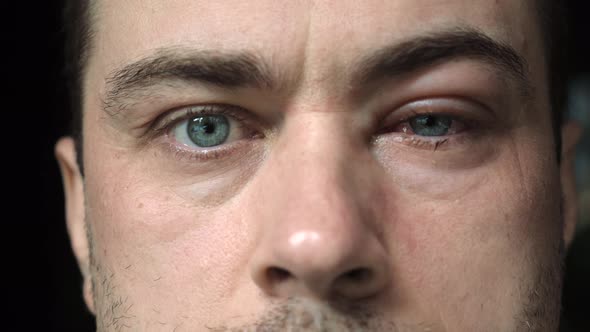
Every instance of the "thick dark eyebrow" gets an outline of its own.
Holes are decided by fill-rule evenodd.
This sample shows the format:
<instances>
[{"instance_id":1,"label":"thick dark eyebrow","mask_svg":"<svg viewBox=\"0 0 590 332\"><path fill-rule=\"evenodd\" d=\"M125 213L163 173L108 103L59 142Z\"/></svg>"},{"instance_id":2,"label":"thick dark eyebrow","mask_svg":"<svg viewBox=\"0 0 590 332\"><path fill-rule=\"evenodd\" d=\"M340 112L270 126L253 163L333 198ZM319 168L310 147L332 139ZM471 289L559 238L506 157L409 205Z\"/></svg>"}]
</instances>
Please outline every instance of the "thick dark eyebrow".
<instances>
[{"instance_id":1,"label":"thick dark eyebrow","mask_svg":"<svg viewBox=\"0 0 590 332\"><path fill-rule=\"evenodd\" d=\"M352 87L361 87L385 78L397 77L443 62L464 58L471 58L491 64L496 69L500 69L500 72L515 79L524 94L529 94L532 88L528 75L528 69L526 59L509 45L495 40L482 32L469 27L459 27L453 29L426 34L379 50L362 58L357 64L355 73L353 77Z\"/></svg>"},{"instance_id":2,"label":"thick dark eyebrow","mask_svg":"<svg viewBox=\"0 0 590 332\"><path fill-rule=\"evenodd\" d=\"M115 113L123 108L125 104L122 100L132 99L135 94L151 87L160 85L175 81L189 83L203 83L224 88L230 88L253 87L261 89L272 89L276 83L271 75L270 71L263 61L253 54L247 52L227 53L212 51L205 51L181 48L167 48L158 50L152 55L127 65L113 72L106 80L107 91L103 99L104 109L109 113Z\"/></svg>"}]
</instances>

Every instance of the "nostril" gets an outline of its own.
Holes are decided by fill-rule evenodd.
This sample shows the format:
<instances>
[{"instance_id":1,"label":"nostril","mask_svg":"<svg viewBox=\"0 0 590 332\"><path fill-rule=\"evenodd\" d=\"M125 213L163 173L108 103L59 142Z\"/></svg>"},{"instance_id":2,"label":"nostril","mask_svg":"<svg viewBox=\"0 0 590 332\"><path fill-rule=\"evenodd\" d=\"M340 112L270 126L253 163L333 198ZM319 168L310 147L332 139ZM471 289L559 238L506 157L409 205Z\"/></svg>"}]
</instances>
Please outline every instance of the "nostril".
<instances>
[{"instance_id":1,"label":"nostril","mask_svg":"<svg viewBox=\"0 0 590 332\"><path fill-rule=\"evenodd\" d=\"M359 283L363 283L368 281L373 277L373 273L370 269L366 268L356 268L345 273L340 276L339 279L344 282Z\"/></svg>"},{"instance_id":2,"label":"nostril","mask_svg":"<svg viewBox=\"0 0 590 332\"><path fill-rule=\"evenodd\" d=\"M292 276L290 272L282 268L274 267L272 267L267 269L267 279L268 279L270 283L280 283L288 279Z\"/></svg>"},{"instance_id":3,"label":"nostril","mask_svg":"<svg viewBox=\"0 0 590 332\"><path fill-rule=\"evenodd\" d=\"M352 269L340 274L337 279L333 282L331 290L334 297L342 298L348 300L354 300L365 299L375 295L383 284L381 283L382 279L379 277L378 272L370 268L364 267L362 268L358 268Z\"/></svg>"}]
</instances>

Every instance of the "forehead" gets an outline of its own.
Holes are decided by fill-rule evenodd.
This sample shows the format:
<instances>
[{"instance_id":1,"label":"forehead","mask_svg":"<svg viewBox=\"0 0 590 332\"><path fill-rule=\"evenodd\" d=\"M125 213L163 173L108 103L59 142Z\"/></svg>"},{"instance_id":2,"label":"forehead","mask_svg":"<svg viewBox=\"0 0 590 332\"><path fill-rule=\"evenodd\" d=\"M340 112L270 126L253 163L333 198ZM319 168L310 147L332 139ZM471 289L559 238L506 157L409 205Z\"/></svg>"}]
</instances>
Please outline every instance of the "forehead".
<instances>
[{"instance_id":1,"label":"forehead","mask_svg":"<svg viewBox=\"0 0 590 332\"><path fill-rule=\"evenodd\" d=\"M538 58L542 49L538 31L530 1L497 0L365 0L314 1L238 0L214 1L176 0L98 0L93 12L95 33L89 62L90 76L105 77L114 69L132 60L146 56L161 48L188 46L196 49L226 51L248 51L262 56L269 62L285 71L296 71L305 63L309 72L317 71L316 76L326 75L329 67L332 73L353 62L360 52L408 39L415 35L461 26L473 27L514 48L532 65L531 56Z\"/></svg>"}]
</instances>

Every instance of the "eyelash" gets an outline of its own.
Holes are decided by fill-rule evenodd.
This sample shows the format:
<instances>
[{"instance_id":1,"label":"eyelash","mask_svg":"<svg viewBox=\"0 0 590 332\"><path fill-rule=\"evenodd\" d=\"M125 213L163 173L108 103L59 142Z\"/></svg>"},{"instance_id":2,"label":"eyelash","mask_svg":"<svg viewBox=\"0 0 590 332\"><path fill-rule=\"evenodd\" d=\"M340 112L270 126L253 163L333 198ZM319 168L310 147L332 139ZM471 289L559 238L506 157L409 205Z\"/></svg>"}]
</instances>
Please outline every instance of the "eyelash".
<instances>
[{"instance_id":1,"label":"eyelash","mask_svg":"<svg viewBox=\"0 0 590 332\"><path fill-rule=\"evenodd\" d=\"M409 110L410 114L405 116L398 120L392 122L392 125L388 125L379 130L373 141L379 140L380 136L386 136L391 135L395 136L400 143L416 148L427 150L437 151L440 147L461 142L465 137L464 132L470 131L478 126L474 121L447 111L438 112L434 111L423 111ZM416 134L409 134L403 131L395 131L395 129L403 126L410 127L409 121L417 117L427 115L449 117L454 123L459 123L462 129L452 133L442 136L423 136Z\"/></svg>"}]
</instances>

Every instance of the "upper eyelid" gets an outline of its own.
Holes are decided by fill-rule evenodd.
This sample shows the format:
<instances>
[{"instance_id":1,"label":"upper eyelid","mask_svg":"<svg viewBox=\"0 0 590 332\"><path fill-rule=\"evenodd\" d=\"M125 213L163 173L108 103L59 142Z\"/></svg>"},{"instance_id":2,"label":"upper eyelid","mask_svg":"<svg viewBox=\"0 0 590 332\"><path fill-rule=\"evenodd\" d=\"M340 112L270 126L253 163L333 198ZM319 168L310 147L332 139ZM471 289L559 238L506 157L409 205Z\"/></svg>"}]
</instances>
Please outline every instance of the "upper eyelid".
<instances>
[{"instance_id":1,"label":"upper eyelid","mask_svg":"<svg viewBox=\"0 0 590 332\"><path fill-rule=\"evenodd\" d=\"M193 106L183 107L175 111L166 112L174 114L166 118L165 115L159 122L158 127L166 127L171 125L176 122L184 121L192 116L205 115L224 115L241 120L241 118L236 116L234 111L229 110L230 106L220 105L211 105ZM182 115L175 115L179 113Z\"/></svg>"},{"instance_id":2,"label":"upper eyelid","mask_svg":"<svg viewBox=\"0 0 590 332\"><path fill-rule=\"evenodd\" d=\"M450 116L456 119L467 121L471 121L476 115L488 117L494 114L485 104L468 98L456 97L441 97L426 99L419 99L405 103L391 111L382 121L384 123L391 122L387 120L395 119L399 122L403 121L407 121L415 116L427 114L433 114Z\"/></svg>"},{"instance_id":3,"label":"upper eyelid","mask_svg":"<svg viewBox=\"0 0 590 332\"><path fill-rule=\"evenodd\" d=\"M483 129L487 126L486 122L492 120L489 116L493 115L486 105L468 98L449 96L451 97L438 97L408 101L394 108L383 118L379 119L374 127L376 131L374 137L387 133L394 128L405 123L418 116L431 114L451 117L454 121L458 121L469 128L479 128Z\"/></svg>"},{"instance_id":4,"label":"upper eyelid","mask_svg":"<svg viewBox=\"0 0 590 332\"><path fill-rule=\"evenodd\" d=\"M416 109L423 107L430 107L455 108L463 108L458 106L462 106L465 108L473 108L473 104L481 105L478 102L463 98L457 98L450 96L452 97L443 97L424 99L420 99L411 101L403 104L399 109L403 109L407 108Z\"/></svg>"}]
</instances>

